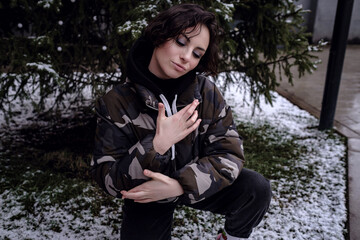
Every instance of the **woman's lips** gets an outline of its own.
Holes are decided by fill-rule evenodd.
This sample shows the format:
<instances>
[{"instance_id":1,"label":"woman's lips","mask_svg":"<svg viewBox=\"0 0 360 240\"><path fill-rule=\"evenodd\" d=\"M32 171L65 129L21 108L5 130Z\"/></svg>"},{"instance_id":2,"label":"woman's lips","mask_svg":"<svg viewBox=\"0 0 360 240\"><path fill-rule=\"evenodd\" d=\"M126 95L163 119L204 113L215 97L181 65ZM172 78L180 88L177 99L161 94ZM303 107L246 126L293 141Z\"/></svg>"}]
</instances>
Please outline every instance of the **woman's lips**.
<instances>
[{"instance_id":1,"label":"woman's lips","mask_svg":"<svg viewBox=\"0 0 360 240\"><path fill-rule=\"evenodd\" d=\"M177 71L182 71L180 72L186 71L186 68L180 64L173 62L172 63L174 64L175 68Z\"/></svg>"}]
</instances>

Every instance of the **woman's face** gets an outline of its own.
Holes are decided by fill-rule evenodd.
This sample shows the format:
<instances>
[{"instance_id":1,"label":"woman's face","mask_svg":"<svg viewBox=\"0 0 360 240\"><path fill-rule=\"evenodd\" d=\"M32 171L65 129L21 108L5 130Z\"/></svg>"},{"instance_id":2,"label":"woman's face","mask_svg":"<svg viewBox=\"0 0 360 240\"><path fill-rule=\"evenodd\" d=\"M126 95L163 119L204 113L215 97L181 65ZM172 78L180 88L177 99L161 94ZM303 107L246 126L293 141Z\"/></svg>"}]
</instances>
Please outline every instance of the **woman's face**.
<instances>
[{"instance_id":1,"label":"woman's face","mask_svg":"<svg viewBox=\"0 0 360 240\"><path fill-rule=\"evenodd\" d=\"M208 28L204 25L198 25L191 33L192 27L187 29L175 39L170 39L158 47L155 48L149 65L149 69L153 74L162 79L178 78L192 70L197 66L201 58L205 53L206 49L208 48L210 37Z\"/></svg>"}]
</instances>

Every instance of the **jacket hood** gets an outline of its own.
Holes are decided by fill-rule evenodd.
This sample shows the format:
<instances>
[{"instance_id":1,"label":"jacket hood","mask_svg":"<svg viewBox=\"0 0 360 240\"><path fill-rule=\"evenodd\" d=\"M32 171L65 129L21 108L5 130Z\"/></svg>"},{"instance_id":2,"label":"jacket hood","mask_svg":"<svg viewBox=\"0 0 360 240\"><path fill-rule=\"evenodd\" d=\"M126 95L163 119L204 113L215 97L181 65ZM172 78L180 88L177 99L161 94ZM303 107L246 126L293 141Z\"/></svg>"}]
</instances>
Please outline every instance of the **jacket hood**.
<instances>
[{"instance_id":1,"label":"jacket hood","mask_svg":"<svg viewBox=\"0 0 360 240\"><path fill-rule=\"evenodd\" d=\"M140 37L134 44L130 50L129 55L127 61L127 75L131 82L141 85L145 87L152 92L158 99L160 94L162 94L171 99L173 98L175 94L180 94L185 91L188 86L193 82L196 76L196 72L192 71L176 79L161 79L157 77L148 70L148 67L153 53L154 47L151 42L147 40L143 37Z\"/></svg>"}]
</instances>

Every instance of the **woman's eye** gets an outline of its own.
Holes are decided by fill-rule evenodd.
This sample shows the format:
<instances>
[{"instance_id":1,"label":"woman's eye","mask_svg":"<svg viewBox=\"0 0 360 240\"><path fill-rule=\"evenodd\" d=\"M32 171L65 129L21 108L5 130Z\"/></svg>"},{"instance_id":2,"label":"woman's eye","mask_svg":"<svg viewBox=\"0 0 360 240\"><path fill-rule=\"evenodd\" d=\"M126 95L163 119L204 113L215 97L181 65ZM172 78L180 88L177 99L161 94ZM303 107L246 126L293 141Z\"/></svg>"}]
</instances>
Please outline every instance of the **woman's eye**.
<instances>
[{"instance_id":1,"label":"woman's eye","mask_svg":"<svg viewBox=\"0 0 360 240\"><path fill-rule=\"evenodd\" d=\"M193 54L194 57L196 58L200 58L203 56L199 53L194 51Z\"/></svg>"},{"instance_id":2,"label":"woman's eye","mask_svg":"<svg viewBox=\"0 0 360 240\"><path fill-rule=\"evenodd\" d=\"M185 38L179 37L181 38L177 38L176 41L176 43L181 47L182 47L186 46L187 42L187 39ZM195 50L192 54L193 54L194 58L200 59L202 56L202 54Z\"/></svg>"},{"instance_id":3,"label":"woman's eye","mask_svg":"<svg viewBox=\"0 0 360 240\"><path fill-rule=\"evenodd\" d=\"M186 44L184 40L182 39L176 39L176 43L181 46L185 46Z\"/></svg>"}]
</instances>

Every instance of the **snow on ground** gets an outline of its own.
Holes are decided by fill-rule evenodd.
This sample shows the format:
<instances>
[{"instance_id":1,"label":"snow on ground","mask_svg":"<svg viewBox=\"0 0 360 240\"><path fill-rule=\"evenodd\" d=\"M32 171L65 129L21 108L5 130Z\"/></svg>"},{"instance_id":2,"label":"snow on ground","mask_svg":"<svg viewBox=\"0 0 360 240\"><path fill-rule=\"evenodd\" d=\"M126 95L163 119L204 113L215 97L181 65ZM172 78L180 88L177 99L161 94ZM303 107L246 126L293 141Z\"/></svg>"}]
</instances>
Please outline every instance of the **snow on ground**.
<instances>
[{"instance_id":1,"label":"snow on ground","mask_svg":"<svg viewBox=\"0 0 360 240\"><path fill-rule=\"evenodd\" d=\"M297 143L309 150L306 155L302 155L297 167L311 170L314 176L310 179L303 179L294 172L291 179L285 177L271 181L273 188L273 197L269 211L262 222L254 231L250 239L258 240L263 239L310 239L314 240L319 239L335 240L344 239L345 225L347 217L346 202L346 172L344 159L346 155L346 148L338 136L329 138L327 133L321 132L316 129L318 123L317 119L292 104L285 99L275 93L276 99L271 107L261 100L260 106L262 111L256 110L252 116L252 106L244 104L243 98L236 88L232 87L227 90L224 95L228 103L232 108L236 121L241 122L250 122L255 125L269 124L286 137L297 136ZM108 222L115 222L116 227L120 227L119 219L121 208L106 209L102 208L100 216L94 217L88 209L77 213L73 211L74 205L80 205L96 201L98 196L89 194L93 187L90 182L78 199L74 199L66 203L63 207L55 206L46 206L46 210L37 215L35 207L34 213L21 217L17 217L24 209L20 202L21 198L9 190L0 194L0 205L2 209L0 213L0 239L115 239L119 237L118 231L114 231L114 225ZM214 239L218 229L223 227L224 220L220 216L186 208L179 208L175 214L175 220L184 222L173 229L173 239L185 240L196 239ZM44 196L34 196L34 202L39 205L43 204ZM63 191L61 183L56 189L50 189L42 195L51 194L55 191ZM192 214L198 218L197 223L186 217ZM115 204L121 204L121 200L114 199ZM0 178L0 183L7 180ZM41 174L41 172L35 172L30 174Z\"/></svg>"},{"instance_id":2,"label":"snow on ground","mask_svg":"<svg viewBox=\"0 0 360 240\"><path fill-rule=\"evenodd\" d=\"M302 157L302 161L298 163L304 167L311 166L316 166L313 170L315 175L306 185L302 186L296 181L289 181L289 179L281 179L277 181L272 181L272 185L277 187L273 189L274 197L267 217L254 232L251 239L344 239L345 224L347 219L346 200L346 172L345 163L343 160L346 154L346 147L338 138L332 139L328 139L326 133L317 130L318 120L305 111L298 108L276 93L274 93L276 99L273 103L273 106L267 105L262 101L260 107L262 111L257 110L253 116L249 116L251 108L243 104L239 95L235 88L231 88L224 94L230 106L231 105L237 121L250 122L257 124L268 122L278 130L300 138L299 143L305 146L310 150L308 154ZM295 187L294 200L290 202L282 196L281 192ZM311 138L308 136L316 136Z\"/></svg>"}]
</instances>

